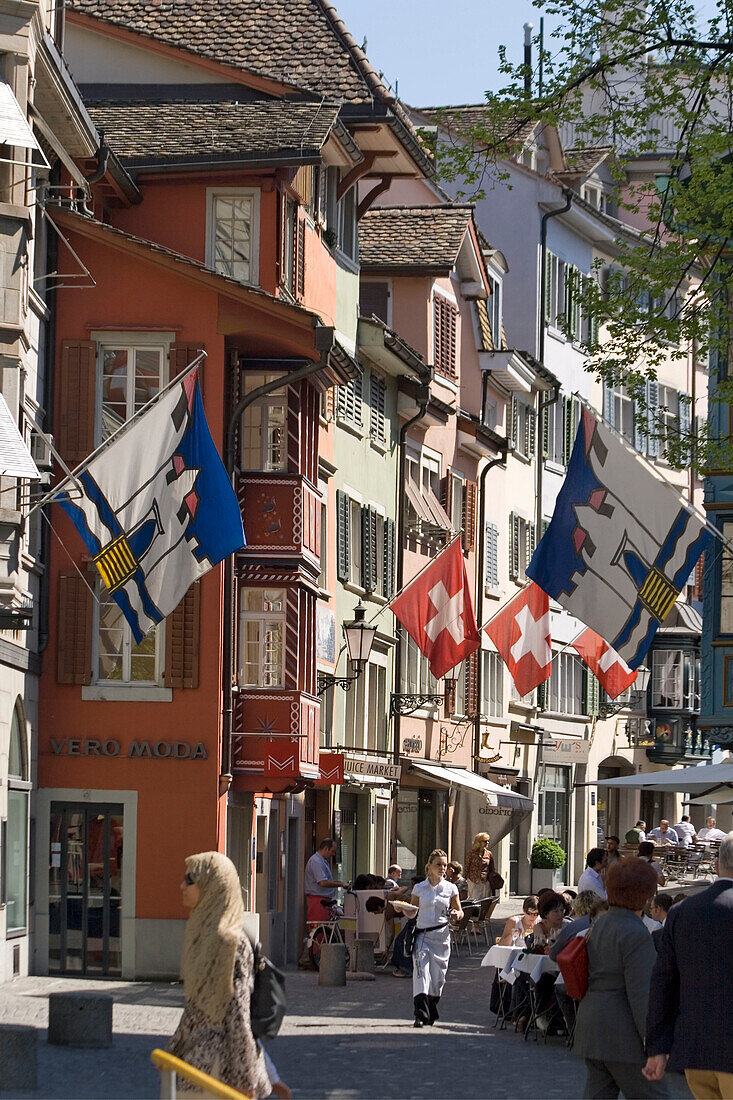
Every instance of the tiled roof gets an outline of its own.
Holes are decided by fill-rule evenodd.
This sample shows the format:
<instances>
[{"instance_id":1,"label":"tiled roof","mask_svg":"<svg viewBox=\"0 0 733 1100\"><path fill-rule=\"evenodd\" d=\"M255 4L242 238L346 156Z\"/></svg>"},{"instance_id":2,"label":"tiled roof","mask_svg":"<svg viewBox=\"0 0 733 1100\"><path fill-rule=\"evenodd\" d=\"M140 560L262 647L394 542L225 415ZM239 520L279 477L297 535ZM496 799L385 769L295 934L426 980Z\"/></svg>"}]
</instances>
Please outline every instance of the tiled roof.
<instances>
[{"instance_id":1,"label":"tiled roof","mask_svg":"<svg viewBox=\"0 0 733 1100\"><path fill-rule=\"evenodd\" d=\"M463 240L472 218L472 206L452 204L448 205L381 207L373 207L365 213L359 223L359 239L360 261L362 268L440 268L453 269Z\"/></svg>"},{"instance_id":2,"label":"tiled roof","mask_svg":"<svg viewBox=\"0 0 733 1100\"><path fill-rule=\"evenodd\" d=\"M361 102L373 97L391 102L391 95L329 0L70 0L67 6L73 11L117 25L175 47L193 52L208 59L264 77L351 102Z\"/></svg>"},{"instance_id":3,"label":"tiled roof","mask_svg":"<svg viewBox=\"0 0 733 1100\"><path fill-rule=\"evenodd\" d=\"M478 128L485 132L488 140L513 144L524 145L532 135L538 124L537 119L527 121L525 116L518 113L514 120L502 120L502 128L498 131L495 113L489 103L450 106L417 108L419 115L457 135L470 134ZM419 128L420 124L419 120L413 118L413 124Z\"/></svg>"},{"instance_id":4,"label":"tiled roof","mask_svg":"<svg viewBox=\"0 0 733 1100\"><path fill-rule=\"evenodd\" d=\"M576 174L587 175L613 151L613 146L592 146L580 148L566 148L564 153L568 174ZM557 173L561 175L566 173Z\"/></svg>"},{"instance_id":5,"label":"tiled roof","mask_svg":"<svg viewBox=\"0 0 733 1100\"><path fill-rule=\"evenodd\" d=\"M155 102L111 103L88 103L89 113L121 160L129 164L142 161L161 162L195 158L240 157L245 159L287 150L301 157L317 156L337 118L339 106L331 102L299 103L273 99L244 102L171 102L159 99Z\"/></svg>"}]
</instances>

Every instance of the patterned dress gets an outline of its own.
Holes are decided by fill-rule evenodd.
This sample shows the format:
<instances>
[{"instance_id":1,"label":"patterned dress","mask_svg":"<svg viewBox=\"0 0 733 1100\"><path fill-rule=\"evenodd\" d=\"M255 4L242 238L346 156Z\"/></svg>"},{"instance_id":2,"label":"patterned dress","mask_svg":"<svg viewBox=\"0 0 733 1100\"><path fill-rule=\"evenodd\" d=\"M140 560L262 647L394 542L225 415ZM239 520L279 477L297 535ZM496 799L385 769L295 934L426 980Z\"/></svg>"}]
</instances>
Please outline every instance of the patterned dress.
<instances>
[{"instance_id":1,"label":"patterned dress","mask_svg":"<svg viewBox=\"0 0 733 1100\"><path fill-rule=\"evenodd\" d=\"M250 1022L250 999L254 984L252 947L247 937L243 935L237 948L233 975L234 993L223 1022L215 1026L192 1001L185 1001L182 1017L167 1049L170 1053L229 1086L255 1098L267 1097L272 1092L262 1053L252 1033ZM182 1079L179 1083L179 1091L190 1096L202 1094Z\"/></svg>"}]
</instances>

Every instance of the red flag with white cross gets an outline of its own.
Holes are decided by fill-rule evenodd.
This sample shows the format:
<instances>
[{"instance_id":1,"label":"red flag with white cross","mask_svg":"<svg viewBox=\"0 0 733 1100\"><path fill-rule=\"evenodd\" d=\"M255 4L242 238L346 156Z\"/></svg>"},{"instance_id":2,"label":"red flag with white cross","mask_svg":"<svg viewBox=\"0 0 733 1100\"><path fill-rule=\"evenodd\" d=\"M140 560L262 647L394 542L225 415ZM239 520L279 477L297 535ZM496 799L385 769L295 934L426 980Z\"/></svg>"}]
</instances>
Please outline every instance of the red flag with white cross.
<instances>
[{"instance_id":1,"label":"red flag with white cross","mask_svg":"<svg viewBox=\"0 0 733 1100\"><path fill-rule=\"evenodd\" d=\"M464 659L480 647L480 636L474 615L460 539L456 539L426 568L391 601L390 606L394 614L428 660L432 674L439 680Z\"/></svg>"},{"instance_id":2,"label":"red flag with white cross","mask_svg":"<svg viewBox=\"0 0 733 1100\"><path fill-rule=\"evenodd\" d=\"M610 699L614 699L628 688L637 678L638 670L631 670L615 650L599 635L587 627L584 632L576 638L572 644L588 667L596 677Z\"/></svg>"},{"instance_id":3,"label":"red flag with white cross","mask_svg":"<svg viewBox=\"0 0 733 1100\"><path fill-rule=\"evenodd\" d=\"M552 659L549 597L534 582L530 583L504 606L501 610L484 628L496 647L513 679L519 695L524 696L550 677Z\"/></svg>"}]
</instances>

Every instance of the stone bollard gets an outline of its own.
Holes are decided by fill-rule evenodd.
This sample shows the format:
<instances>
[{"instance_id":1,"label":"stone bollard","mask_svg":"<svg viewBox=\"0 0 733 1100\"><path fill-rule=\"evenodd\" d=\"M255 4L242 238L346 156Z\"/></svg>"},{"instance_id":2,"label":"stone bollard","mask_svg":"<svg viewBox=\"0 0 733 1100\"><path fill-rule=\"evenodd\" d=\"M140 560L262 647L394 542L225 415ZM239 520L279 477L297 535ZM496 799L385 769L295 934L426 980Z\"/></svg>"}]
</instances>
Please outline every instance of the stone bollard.
<instances>
[{"instance_id":1,"label":"stone bollard","mask_svg":"<svg viewBox=\"0 0 733 1100\"><path fill-rule=\"evenodd\" d=\"M374 947L373 940L365 939L355 939L351 953L351 969L356 972L361 973L374 974L375 970Z\"/></svg>"},{"instance_id":2,"label":"stone bollard","mask_svg":"<svg viewBox=\"0 0 733 1100\"><path fill-rule=\"evenodd\" d=\"M22 1025L4 1025L0 1025L0 1087L9 1090L35 1090L37 1086L37 1050L38 1032L35 1027Z\"/></svg>"},{"instance_id":3,"label":"stone bollard","mask_svg":"<svg viewBox=\"0 0 733 1100\"><path fill-rule=\"evenodd\" d=\"M318 984L321 986L334 987L346 985L346 945L337 943L322 944L320 956Z\"/></svg>"},{"instance_id":4,"label":"stone bollard","mask_svg":"<svg viewBox=\"0 0 733 1100\"><path fill-rule=\"evenodd\" d=\"M49 1009L48 1040L49 1044L83 1048L109 1048L112 1044L112 1027L113 999L110 994L95 993L59 992L49 994Z\"/></svg>"}]
</instances>

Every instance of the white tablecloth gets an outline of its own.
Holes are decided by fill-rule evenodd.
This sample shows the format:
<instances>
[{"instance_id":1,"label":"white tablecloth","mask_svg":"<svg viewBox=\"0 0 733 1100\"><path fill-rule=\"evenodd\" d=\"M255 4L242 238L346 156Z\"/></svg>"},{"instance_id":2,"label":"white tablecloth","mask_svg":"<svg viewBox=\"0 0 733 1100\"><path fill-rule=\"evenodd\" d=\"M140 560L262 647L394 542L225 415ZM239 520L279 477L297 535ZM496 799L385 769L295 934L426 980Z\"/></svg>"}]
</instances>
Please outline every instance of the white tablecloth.
<instances>
[{"instance_id":1,"label":"white tablecloth","mask_svg":"<svg viewBox=\"0 0 733 1100\"><path fill-rule=\"evenodd\" d=\"M491 966L501 970L522 952L522 948L507 946L493 945L487 952L482 960L481 966Z\"/></svg>"},{"instance_id":2,"label":"white tablecloth","mask_svg":"<svg viewBox=\"0 0 733 1100\"><path fill-rule=\"evenodd\" d=\"M557 975L559 972L559 965L547 955L522 954L512 962L512 969L516 972L520 972L528 974L531 980L537 983L544 974L550 974Z\"/></svg>"}]
</instances>

